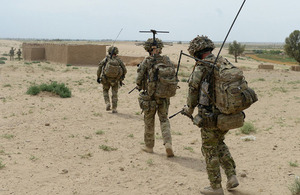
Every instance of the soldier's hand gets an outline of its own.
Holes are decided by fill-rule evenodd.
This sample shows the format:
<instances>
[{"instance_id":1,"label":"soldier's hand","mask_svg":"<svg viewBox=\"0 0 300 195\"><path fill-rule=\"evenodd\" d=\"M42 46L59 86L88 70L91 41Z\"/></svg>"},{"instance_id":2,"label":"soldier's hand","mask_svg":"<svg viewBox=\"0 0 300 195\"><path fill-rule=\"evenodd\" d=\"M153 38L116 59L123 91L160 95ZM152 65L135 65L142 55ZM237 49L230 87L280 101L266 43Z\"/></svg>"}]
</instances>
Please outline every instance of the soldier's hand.
<instances>
[{"instance_id":1,"label":"soldier's hand","mask_svg":"<svg viewBox=\"0 0 300 195\"><path fill-rule=\"evenodd\" d=\"M136 89L139 91L143 90L142 89L142 87L138 85L137 84Z\"/></svg>"},{"instance_id":2,"label":"soldier's hand","mask_svg":"<svg viewBox=\"0 0 300 195\"><path fill-rule=\"evenodd\" d=\"M195 109L190 108L187 106L186 106L182 108L181 114L182 114L190 118L192 118L193 110Z\"/></svg>"},{"instance_id":3,"label":"soldier's hand","mask_svg":"<svg viewBox=\"0 0 300 195\"><path fill-rule=\"evenodd\" d=\"M99 78L97 78L97 82L100 84L101 83L101 79Z\"/></svg>"}]
</instances>

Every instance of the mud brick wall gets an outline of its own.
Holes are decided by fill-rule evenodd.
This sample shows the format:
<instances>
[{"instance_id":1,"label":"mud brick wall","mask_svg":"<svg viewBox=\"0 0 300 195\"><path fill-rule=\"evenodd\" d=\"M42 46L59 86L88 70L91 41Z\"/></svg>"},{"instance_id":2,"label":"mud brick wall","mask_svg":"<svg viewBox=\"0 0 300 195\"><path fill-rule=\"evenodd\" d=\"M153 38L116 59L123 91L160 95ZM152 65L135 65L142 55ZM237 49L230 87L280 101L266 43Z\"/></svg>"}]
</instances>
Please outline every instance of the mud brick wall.
<instances>
[{"instance_id":1,"label":"mud brick wall","mask_svg":"<svg viewBox=\"0 0 300 195\"><path fill-rule=\"evenodd\" d=\"M296 65L298 66L292 66L291 69L293 71L300 71L300 65Z\"/></svg>"},{"instance_id":2,"label":"mud brick wall","mask_svg":"<svg viewBox=\"0 0 300 195\"><path fill-rule=\"evenodd\" d=\"M45 60L47 61L54 62L58 63L67 64L67 45L63 44L46 44L45 47Z\"/></svg>"},{"instance_id":3,"label":"mud brick wall","mask_svg":"<svg viewBox=\"0 0 300 195\"><path fill-rule=\"evenodd\" d=\"M258 65L259 70L260 69L264 69L273 70L274 69L274 65L267 65L262 64Z\"/></svg>"},{"instance_id":4,"label":"mud brick wall","mask_svg":"<svg viewBox=\"0 0 300 195\"><path fill-rule=\"evenodd\" d=\"M67 64L78 65L98 65L101 60L105 58L106 54L106 46L102 45L68 45L67 52Z\"/></svg>"},{"instance_id":5,"label":"mud brick wall","mask_svg":"<svg viewBox=\"0 0 300 195\"><path fill-rule=\"evenodd\" d=\"M106 45L85 45L63 44L53 44L47 43L43 44L29 43L23 43L23 57L25 61L42 60L64 64L81 65L98 65L101 60L105 57L106 53Z\"/></svg>"}]
</instances>

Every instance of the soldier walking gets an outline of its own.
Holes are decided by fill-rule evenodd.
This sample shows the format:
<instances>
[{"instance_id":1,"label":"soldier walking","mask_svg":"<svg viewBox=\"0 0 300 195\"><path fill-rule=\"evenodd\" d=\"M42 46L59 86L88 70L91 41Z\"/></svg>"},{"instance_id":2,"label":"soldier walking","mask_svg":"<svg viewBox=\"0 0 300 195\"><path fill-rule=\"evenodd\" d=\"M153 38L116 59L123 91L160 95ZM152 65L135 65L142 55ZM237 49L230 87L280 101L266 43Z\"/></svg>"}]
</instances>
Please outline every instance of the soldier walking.
<instances>
[{"instance_id":1,"label":"soldier walking","mask_svg":"<svg viewBox=\"0 0 300 195\"><path fill-rule=\"evenodd\" d=\"M10 61L13 61L14 59L14 53L16 49L15 50L12 46L10 52L9 50L10 57Z\"/></svg>"},{"instance_id":2,"label":"soldier walking","mask_svg":"<svg viewBox=\"0 0 300 195\"><path fill-rule=\"evenodd\" d=\"M167 157L173 157L174 155L172 147L172 140L170 130L170 125L168 117L168 111L170 103L170 98L167 97L163 98L156 95L156 91L155 86L157 86L158 76L154 67L160 64L164 64L174 68L174 66L168 57L164 55L160 55L162 51L163 45L162 41L156 38L155 37L155 41L151 38L144 43L144 48L149 54L138 67L137 74L136 82L138 91L143 90L139 95L139 102L140 106L144 113L144 139L145 145L142 150L149 153L153 153L153 149L155 142L155 114L157 113L159 118L163 141L166 151ZM164 91L167 92L167 90Z\"/></svg>"},{"instance_id":3,"label":"soldier walking","mask_svg":"<svg viewBox=\"0 0 300 195\"><path fill-rule=\"evenodd\" d=\"M127 72L127 70L124 64L121 59L117 56L118 52L119 52L117 47L111 46L108 50L108 54L99 64L97 72L97 82L102 84L103 88L103 92L104 100L106 105L106 109L107 111L111 110L111 106L109 94L109 89L112 88L112 98L111 96L112 102L112 113L117 113L118 91L119 87L123 84L122 82L124 79Z\"/></svg>"},{"instance_id":4,"label":"soldier walking","mask_svg":"<svg viewBox=\"0 0 300 195\"><path fill-rule=\"evenodd\" d=\"M223 168L227 177L227 189L231 190L239 185L236 175L236 166L227 146L224 141L227 130L221 130L216 126L215 117L220 111L214 107L213 103L207 96L215 89L212 89L211 84L205 90L204 83L209 82L205 80L206 76L210 73L212 67L205 66L202 62L196 61L195 68L189 79L189 88L187 100L187 107L183 107L183 114L191 117L196 106L198 107L198 114L194 118L194 124L196 124L201 128L202 146L201 150L206 162L206 167L208 178L210 182L210 186L203 189L200 192L205 195L225 195L221 183L221 177L220 166ZM211 53L215 47L214 43L206 36L198 36L190 42L188 50L192 56L205 61L214 62L215 56ZM201 122L197 123L197 119L206 120Z\"/></svg>"}]
</instances>

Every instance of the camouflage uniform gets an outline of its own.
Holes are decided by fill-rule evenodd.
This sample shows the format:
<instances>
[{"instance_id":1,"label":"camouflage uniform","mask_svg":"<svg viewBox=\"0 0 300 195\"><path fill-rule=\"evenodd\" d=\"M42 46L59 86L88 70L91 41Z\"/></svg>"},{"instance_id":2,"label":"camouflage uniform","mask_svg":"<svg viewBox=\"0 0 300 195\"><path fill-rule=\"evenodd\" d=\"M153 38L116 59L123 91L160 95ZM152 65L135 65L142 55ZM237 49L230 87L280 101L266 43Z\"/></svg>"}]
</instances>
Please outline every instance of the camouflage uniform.
<instances>
[{"instance_id":1,"label":"camouflage uniform","mask_svg":"<svg viewBox=\"0 0 300 195\"><path fill-rule=\"evenodd\" d=\"M20 61L22 52L21 51L19 48L17 52L18 58L19 62Z\"/></svg>"},{"instance_id":2,"label":"camouflage uniform","mask_svg":"<svg viewBox=\"0 0 300 195\"><path fill-rule=\"evenodd\" d=\"M143 102L141 106L144 112L144 119L145 127L144 140L147 147L152 148L154 147L154 141L155 143L154 134L155 136L154 128L155 114L158 113L164 144L169 143L171 144L172 142L170 131L170 124L168 118L168 111L170 103L170 98L158 98L153 96L149 96L149 94L140 95L148 97L143 97ZM143 81L144 75L149 75L149 71L153 65L154 57L148 56L144 60L140 65L138 69L138 72L136 80L136 85L141 86ZM158 61L169 61L167 63L171 63L167 56L162 56L158 55L155 60L157 64Z\"/></svg>"},{"instance_id":3,"label":"camouflage uniform","mask_svg":"<svg viewBox=\"0 0 300 195\"><path fill-rule=\"evenodd\" d=\"M215 126L207 126L201 128L202 146L201 150L204 157L206 161L206 168L211 187L212 189L216 189L221 188L221 180L220 165L225 171L227 178L229 178L234 175L236 175L235 167L235 163L230 153L228 148L224 142L225 134L229 131L222 131ZM195 107L198 106L198 115L203 116L203 109L213 113L212 103L206 106L200 106L199 102L201 91L201 84L209 68L201 64L201 62L196 62L195 68L189 80L189 89L187 101L188 111L187 111L190 116L193 112ZM202 60L214 62L215 57L212 53L206 57ZM190 48L190 54L195 56L195 50ZM216 109L214 109L214 113L217 115L219 111ZM191 43L192 47L196 45Z\"/></svg>"},{"instance_id":4,"label":"camouflage uniform","mask_svg":"<svg viewBox=\"0 0 300 195\"><path fill-rule=\"evenodd\" d=\"M14 60L14 51L16 50L12 48L14 47L12 47L9 53L10 55L10 60Z\"/></svg>"},{"instance_id":5,"label":"camouflage uniform","mask_svg":"<svg viewBox=\"0 0 300 195\"><path fill-rule=\"evenodd\" d=\"M170 125L168 117L168 111L170 103L170 98L159 98L154 96L154 94L148 94L147 88L151 85L155 83L155 81L152 69L153 65L160 63L171 64L169 57L160 55L163 44L158 38L157 43L158 54L153 54L156 56L149 56L145 58L138 68L137 73L136 83L139 90L143 89L144 91L140 93L139 102L142 109L144 113L144 124L145 128L144 135L144 139L146 147L152 151L155 143L155 114L157 113L159 118L160 124L163 140L163 144L165 145L168 157L174 156L171 146L172 144L172 140L170 130ZM148 39L144 45L145 50L151 55L151 47L152 39Z\"/></svg>"},{"instance_id":6,"label":"camouflage uniform","mask_svg":"<svg viewBox=\"0 0 300 195\"><path fill-rule=\"evenodd\" d=\"M124 64L120 58L115 55L112 56L112 59L118 62L123 71L123 75L119 78L112 78L108 77L104 74L104 70L107 63L110 59L110 55L109 55L105 57L99 64L97 72L97 76L98 80L100 77L103 88L103 93L104 99L106 106L106 110L110 110L110 105L109 89L112 88L112 108L113 112L116 112L118 99L118 90L120 86L120 84L124 79L127 72L127 70ZM119 53L118 52L118 50L116 48L115 54Z\"/></svg>"}]
</instances>

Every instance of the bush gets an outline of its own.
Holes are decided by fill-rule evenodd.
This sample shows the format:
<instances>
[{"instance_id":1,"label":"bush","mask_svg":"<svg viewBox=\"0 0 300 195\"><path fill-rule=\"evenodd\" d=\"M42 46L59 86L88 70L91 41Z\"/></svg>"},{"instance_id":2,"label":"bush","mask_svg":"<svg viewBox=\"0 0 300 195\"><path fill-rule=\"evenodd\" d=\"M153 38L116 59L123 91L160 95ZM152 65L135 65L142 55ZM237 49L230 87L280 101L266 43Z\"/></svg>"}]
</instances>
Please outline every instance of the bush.
<instances>
[{"instance_id":1,"label":"bush","mask_svg":"<svg viewBox=\"0 0 300 195\"><path fill-rule=\"evenodd\" d=\"M7 60L7 58L3 57L1 57L0 60Z\"/></svg>"},{"instance_id":2,"label":"bush","mask_svg":"<svg viewBox=\"0 0 300 195\"><path fill-rule=\"evenodd\" d=\"M35 85L31 86L30 86L26 93L30 95L36 95L41 91L45 91L54 93L59 95L60 97L65 98L71 97L71 91L66 87L64 83L59 84L55 81L48 85L48 84Z\"/></svg>"},{"instance_id":3,"label":"bush","mask_svg":"<svg viewBox=\"0 0 300 195\"><path fill-rule=\"evenodd\" d=\"M0 60L0 64L5 64L5 61Z\"/></svg>"},{"instance_id":4,"label":"bush","mask_svg":"<svg viewBox=\"0 0 300 195\"><path fill-rule=\"evenodd\" d=\"M300 193L300 179L298 178L296 178L294 182L289 188L292 193L292 195L299 195Z\"/></svg>"},{"instance_id":5,"label":"bush","mask_svg":"<svg viewBox=\"0 0 300 195\"><path fill-rule=\"evenodd\" d=\"M241 133L249 135L247 134L250 134L252 132L256 132L256 130L253 124L249 122L245 122L244 124L240 129Z\"/></svg>"}]
</instances>

